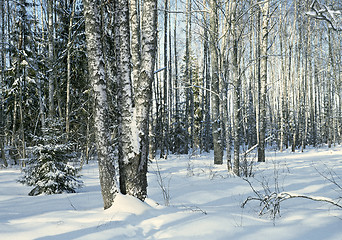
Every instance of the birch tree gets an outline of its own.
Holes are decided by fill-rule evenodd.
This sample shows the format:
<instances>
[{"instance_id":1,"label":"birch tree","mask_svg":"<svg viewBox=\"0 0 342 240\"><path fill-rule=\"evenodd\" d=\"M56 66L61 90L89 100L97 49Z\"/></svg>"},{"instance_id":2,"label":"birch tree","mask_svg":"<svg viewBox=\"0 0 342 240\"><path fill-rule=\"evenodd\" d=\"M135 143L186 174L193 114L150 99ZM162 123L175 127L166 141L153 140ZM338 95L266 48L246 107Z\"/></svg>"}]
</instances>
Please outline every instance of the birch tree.
<instances>
[{"instance_id":1,"label":"birch tree","mask_svg":"<svg viewBox=\"0 0 342 240\"><path fill-rule=\"evenodd\" d=\"M146 199L147 193L147 169L149 149L149 113L151 109L152 94L151 90L154 79L154 70L156 58L157 22L157 0L145 0L144 2L142 18L142 55L141 70L139 82L136 86L135 103L137 128L139 135L139 159L137 172L139 180L137 197L142 200Z\"/></svg>"},{"instance_id":2,"label":"birch tree","mask_svg":"<svg viewBox=\"0 0 342 240\"><path fill-rule=\"evenodd\" d=\"M119 64L117 66L118 73L119 99L118 97L120 117L119 124L119 162L120 184L121 193L131 195L144 200L145 195L141 194L139 173L139 142L137 129L135 125L136 124L133 106L132 84L131 77L131 63L129 17L129 6L127 0L118 0L115 7L117 14L117 19L116 26L118 29L117 33L119 37L118 48L118 60Z\"/></svg>"},{"instance_id":3,"label":"birch tree","mask_svg":"<svg viewBox=\"0 0 342 240\"><path fill-rule=\"evenodd\" d=\"M108 131L109 127L108 122L108 110L107 95L104 60L103 51L101 41L100 16L98 6L100 6L100 0L91 1L89 0L85 0L84 3L85 31L87 42L89 76L92 80L92 86L95 105L95 110L94 114L96 143L97 149L101 190L104 204L104 210L112 206L114 199L118 191L118 187L116 181L114 162L112 151L110 144L110 136Z\"/></svg>"},{"instance_id":4,"label":"birch tree","mask_svg":"<svg viewBox=\"0 0 342 240\"><path fill-rule=\"evenodd\" d=\"M265 162L265 155L266 123L266 105L267 83L267 67L268 37L269 31L268 27L269 21L269 1L259 4L262 17L262 25L261 33L260 38L261 36L260 45L261 43L260 52L260 132L258 150L258 162Z\"/></svg>"},{"instance_id":5,"label":"birch tree","mask_svg":"<svg viewBox=\"0 0 342 240\"><path fill-rule=\"evenodd\" d=\"M217 1L211 0L210 3L210 47L211 57L212 79L211 87L212 93L211 92L212 114L212 118L211 116L212 124L212 132L214 147L214 164L223 164L223 151L221 138L220 119L220 113L219 82L219 76L218 53L218 10Z\"/></svg>"},{"instance_id":6,"label":"birch tree","mask_svg":"<svg viewBox=\"0 0 342 240\"><path fill-rule=\"evenodd\" d=\"M238 41L237 22L237 2L232 0L231 5L231 13L232 45L232 60L231 58L232 66L232 70L233 86L234 90L233 94L234 108L233 126L234 132L234 160L233 171L238 177L240 174L240 161L239 157L240 153L240 146L241 142L240 138L241 120L241 78L239 74L238 61L238 45L239 39Z\"/></svg>"}]
</instances>

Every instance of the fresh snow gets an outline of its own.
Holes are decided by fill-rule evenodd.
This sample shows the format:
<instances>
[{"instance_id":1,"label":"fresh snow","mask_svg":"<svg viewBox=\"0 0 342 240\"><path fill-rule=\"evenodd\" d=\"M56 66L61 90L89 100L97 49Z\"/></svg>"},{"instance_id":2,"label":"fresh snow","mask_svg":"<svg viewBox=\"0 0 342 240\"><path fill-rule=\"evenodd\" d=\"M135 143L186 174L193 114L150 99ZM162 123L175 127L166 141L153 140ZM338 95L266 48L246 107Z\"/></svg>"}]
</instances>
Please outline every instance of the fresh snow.
<instances>
[{"instance_id":1,"label":"fresh snow","mask_svg":"<svg viewBox=\"0 0 342 240\"><path fill-rule=\"evenodd\" d=\"M108 239L226 239L243 240L247 239L298 240L309 239L342 240L342 210L326 203L297 198L287 200L281 203L281 217L277 217L274 222L269 215L258 216L260 209L258 201L251 201L243 208L239 207L248 196L256 197L246 181L227 173L225 164L220 166L213 165L213 152L212 154L171 156L166 159L157 159L164 188L170 195L170 206L165 206L162 191L159 185L156 161L150 162L148 178L148 197L144 203L132 197L119 194L116 198L113 207L103 211L96 161L86 165L81 172L85 186L75 194L42 195L33 197L27 195L31 188L15 182L21 175L20 170L15 167L0 170L0 240L56 240L77 239L81 240ZM342 150L341 146L330 149L309 149L304 152L291 153L287 152L281 153L268 151L265 163L254 165L255 178L249 178L256 190L262 191L261 182L267 183L272 192L276 182L280 191L338 201L342 196L342 190L317 173L330 177L330 173L336 173L335 180L342 186Z\"/></svg>"}]
</instances>

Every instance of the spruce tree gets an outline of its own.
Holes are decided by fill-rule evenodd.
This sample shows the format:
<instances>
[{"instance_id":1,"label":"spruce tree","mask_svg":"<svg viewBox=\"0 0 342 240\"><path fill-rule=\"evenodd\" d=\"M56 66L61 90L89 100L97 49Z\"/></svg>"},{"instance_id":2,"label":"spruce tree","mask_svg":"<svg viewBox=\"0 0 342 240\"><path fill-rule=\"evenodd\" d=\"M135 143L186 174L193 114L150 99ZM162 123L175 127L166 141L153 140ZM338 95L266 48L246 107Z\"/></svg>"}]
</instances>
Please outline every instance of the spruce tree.
<instances>
[{"instance_id":1,"label":"spruce tree","mask_svg":"<svg viewBox=\"0 0 342 240\"><path fill-rule=\"evenodd\" d=\"M52 119L47 119L49 123L47 128L44 129L42 136L35 136L33 137L35 145L32 149L32 155L29 159L27 165L23 170L24 174L18 181L23 184L34 187L29 194L31 196L35 196L43 193L48 194L59 194L65 192L70 193L74 193L76 189L82 186L83 182L77 178L81 177L78 175L79 169L69 164L76 156L72 151L73 143L65 141L66 135L61 128L62 124L60 121Z\"/></svg>"}]
</instances>

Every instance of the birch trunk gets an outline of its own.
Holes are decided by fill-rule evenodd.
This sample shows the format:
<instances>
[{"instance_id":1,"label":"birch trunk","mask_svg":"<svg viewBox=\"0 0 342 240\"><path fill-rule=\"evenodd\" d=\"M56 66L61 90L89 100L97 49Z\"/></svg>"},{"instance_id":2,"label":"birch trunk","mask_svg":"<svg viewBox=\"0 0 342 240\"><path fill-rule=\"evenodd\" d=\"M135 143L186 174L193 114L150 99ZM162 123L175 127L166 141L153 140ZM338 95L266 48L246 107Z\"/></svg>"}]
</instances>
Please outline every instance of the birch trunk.
<instances>
[{"instance_id":1,"label":"birch trunk","mask_svg":"<svg viewBox=\"0 0 342 240\"><path fill-rule=\"evenodd\" d=\"M216 0L211 0L210 3L210 49L211 55L212 77L211 89L212 91L211 97L212 107L212 132L214 147L214 164L223 164L223 155L222 142L220 138L221 137L220 120L220 110L219 87L219 77L218 54L218 9Z\"/></svg>"},{"instance_id":2,"label":"birch trunk","mask_svg":"<svg viewBox=\"0 0 342 240\"><path fill-rule=\"evenodd\" d=\"M92 1L90 0L85 0L84 3L85 30L87 43L88 61L89 74L92 84L95 106L94 118L95 123L94 127L98 157L99 171L101 190L104 203L104 209L111 207L118 190L116 182L114 162L112 151L110 144L110 137L108 121L108 108L104 59L101 41L100 22L99 18L100 14L97 8L100 4L99 0Z\"/></svg>"},{"instance_id":3,"label":"birch trunk","mask_svg":"<svg viewBox=\"0 0 342 240\"><path fill-rule=\"evenodd\" d=\"M184 123L185 125L185 152L188 153L189 149L188 150L189 143L190 141L190 148L192 144L191 140L192 136L189 137L189 127L191 127L191 122L190 101L191 87L192 89L191 82L191 67L190 63L191 45L191 0L187 0L186 3L186 30L185 63L185 75L186 87L185 91L186 95L186 102Z\"/></svg>"},{"instance_id":4,"label":"birch trunk","mask_svg":"<svg viewBox=\"0 0 342 240\"><path fill-rule=\"evenodd\" d=\"M260 100L260 131L258 153L258 162L265 162L265 153L266 121L266 105L267 83L267 59L268 37L268 33L269 11L269 1L266 1L260 8L262 16L262 30L261 34L260 61L260 75L261 73L260 81L260 88L261 86L260 93L261 91Z\"/></svg>"},{"instance_id":5,"label":"birch trunk","mask_svg":"<svg viewBox=\"0 0 342 240\"><path fill-rule=\"evenodd\" d=\"M141 69L141 42L140 23L139 0L130 0L129 10L130 18L131 38L131 42L132 64L132 79L134 87L135 90L137 85L139 81L139 77Z\"/></svg>"},{"instance_id":6,"label":"birch trunk","mask_svg":"<svg viewBox=\"0 0 342 240\"><path fill-rule=\"evenodd\" d=\"M287 30L282 27L281 28L279 40L281 56L281 78L282 82L281 95L281 105L280 118L281 116L280 123L280 152L282 152L283 148L287 141L285 130L286 130L287 120L287 89L286 68L286 62L285 64L286 56L286 52L283 47L285 39L284 36L284 32ZM283 26L284 18L281 10L280 23L280 25ZM281 7L283 6L282 4Z\"/></svg>"},{"instance_id":7,"label":"birch trunk","mask_svg":"<svg viewBox=\"0 0 342 240\"><path fill-rule=\"evenodd\" d=\"M116 23L118 39L117 45L118 53L118 60L119 64L117 66L118 75L119 97L118 95L120 117L119 124L119 161L120 183L120 188L122 193L134 196L141 199L140 190L139 192L140 184L138 175L139 161L139 140L137 135L135 118L133 106L132 84L131 77L130 33L129 22L129 5L127 0L118 0L115 7L116 13Z\"/></svg>"},{"instance_id":8,"label":"birch trunk","mask_svg":"<svg viewBox=\"0 0 342 240\"><path fill-rule=\"evenodd\" d=\"M157 0L145 0L142 17L142 56L140 80L137 89L135 97L136 115L137 128L139 135L140 144L139 145L139 152L138 175L139 182L138 189L138 199L144 200L147 195L147 172L149 137L149 115L151 107L152 97L152 92L151 90L154 79L154 72L156 52L157 20Z\"/></svg>"},{"instance_id":9,"label":"birch trunk","mask_svg":"<svg viewBox=\"0 0 342 240\"><path fill-rule=\"evenodd\" d=\"M234 106L233 127L234 131L233 135L234 139L234 158L233 173L240 177L240 158L239 160L241 139L240 135L241 123L241 77L239 76L238 57L238 46L237 23L236 14L237 6L237 2L232 0L231 7L231 18L232 40L233 45L232 60L232 76L234 88L233 96L234 100Z\"/></svg>"}]
</instances>

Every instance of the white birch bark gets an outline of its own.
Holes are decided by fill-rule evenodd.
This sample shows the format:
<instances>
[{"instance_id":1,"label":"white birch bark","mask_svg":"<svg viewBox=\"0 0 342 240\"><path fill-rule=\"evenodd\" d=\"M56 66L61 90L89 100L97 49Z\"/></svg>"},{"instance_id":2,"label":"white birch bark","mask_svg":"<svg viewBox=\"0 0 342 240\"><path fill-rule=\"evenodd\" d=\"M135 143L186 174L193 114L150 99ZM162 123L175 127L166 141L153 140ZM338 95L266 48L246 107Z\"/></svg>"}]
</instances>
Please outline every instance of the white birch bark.
<instances>
[{"instance_id":1,"label":"white birch bark","mask_svg":"<svg viewBox=\"0 0 342 240\"><path fill-rule=\"evenodd\" d=\"M233 124L234 150L234 158L233 173L240 177L240 145L241 139L240 141L241 117L241 77L239 76L238 55L238 40L236 12L237 10L237 3L235 0L231 2L231 18L232 40L233 47L232 52L232 74L234 89L233 95L234 103Z\"/></svg>"},{"instance_id":2,"label":"white birch bark","mask_svg":"<svg viewBox=\"0 0 342 240\"><path fill-rule=\"evenodd\" d=\"M130 0L129 10L130 18L131 37L131 41L132 65L132 76L133 86L134 86L138 85L141 66L141 44L140 23L139 1L140 0ZM133 90L136 88L135 86Z\"/></svg>"},{"instance_id":3,"label":"white birch bark","mask_svg":"<svg viewBox=\"0 0 342 240\"><path fill-rule=\"evenodd\" d=\"M262 25L261 38L260 43L261 41L260 54L260 75L261 73L260 82L261 80L260 88L261 86L260 93L261 91L260 100L260 133L259 137L258 160L260 162L265 162L265 150L266 128L266 103L267 81L267 57L268 39L268 35L269 29L268 31L269 15L269 1L265 1L262 5L260 3L260 9L262 16Z\"/></svg>"},{"instance_id":4,"label":"white birch bark","mask_svg":"<svg viewBox=\"0 0 342 240\"><path fill-rule=\"evenodd\" d=\"M220 120L220 110L219 87L219 77L218 54L218 12L217 1L211 0L210 3L210 34L211 32L210 39L211 65L212 67L212 81L211 85L212 89L211 99L212 105L212 131L214 147L214 164L223 164L223 154L222 143L220 137L221 137Z\"/></svg>"},{"instance_id":5,"label":"white birch bark","mask_svg":"<svg viewBox=\"0 0 342 240\"><path fill-rule=\"evenodd\" d=\"M118 72L119 98L119 110L120 114L119 127L119 144L120 188L122 193L131 195L139 198L139 180L138 176L139 158L139 138L138 140L133 104L131 73L130 31L129 26L129 6L127 0L118 0L115 7L117 15L116 23L117 29L117 33L119 37L117 44L119 44L118 48L118 59L119 63L117 67Z\"/></svg>"},{"instance_id":6,"label":"white birch bark","mask_svg":"<svg viewBox=\"0 0 342 240\"><path fill-rule=\"evenodd\" d=\"M89 75L92 82L93 93L94 95L95 109L94 116L95 126L94 124L98 158L100 182L101 186L101 190L104 203L104 209L110 208L118 191L116 183L114 161L112 151L110 144L110 137L108 121L108 108L104 59L101 38L99 12L97 8L100 4L99 0L92 1L90 0L85 0L84 2L85 30L87 43L88 61Z\"/></svg>"},{"instance_id":7,"label":"white birch bark","mask_svg":"<svg viewBox=\"0 0 342 240\"><path fill-rule=\"evenodd\" d=\"M139 148L139 163L138 170L139 184L138 199L145 200L147 193L147 170L149 137L149 113L151 108L152 94L152 83L154 80L154 71L156 56L157 18L157 0L145 0L144 2L142 18L142 57L140 79L139 83L136 87L135 101L137 129L138 130L140 143Z\"/></svg>"}]
</instances>

